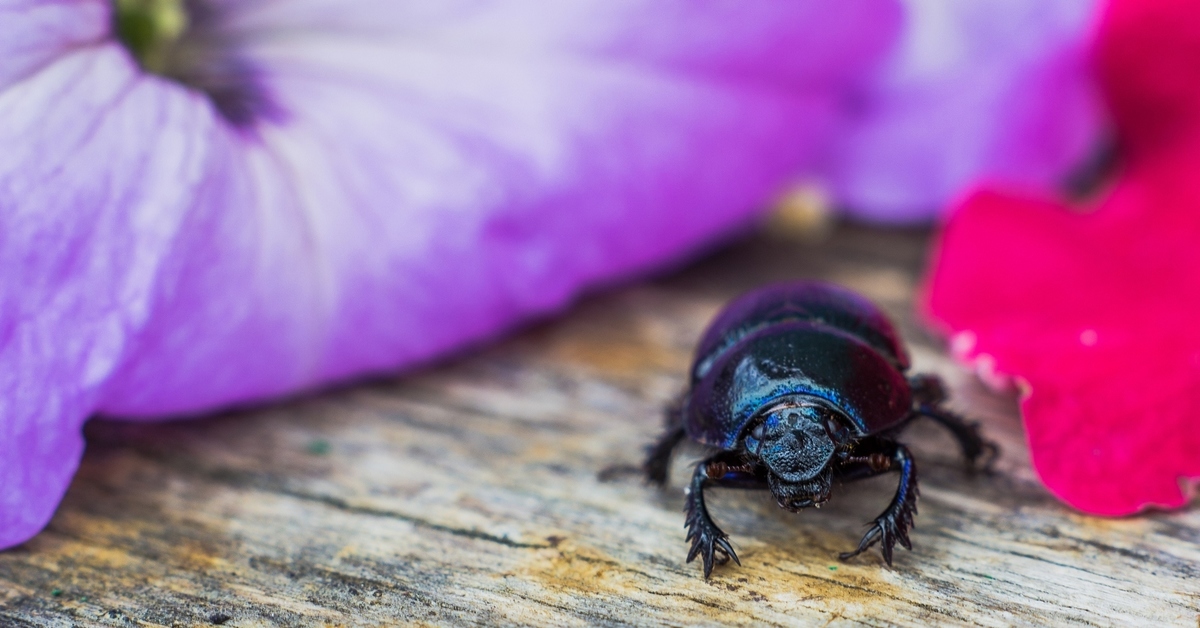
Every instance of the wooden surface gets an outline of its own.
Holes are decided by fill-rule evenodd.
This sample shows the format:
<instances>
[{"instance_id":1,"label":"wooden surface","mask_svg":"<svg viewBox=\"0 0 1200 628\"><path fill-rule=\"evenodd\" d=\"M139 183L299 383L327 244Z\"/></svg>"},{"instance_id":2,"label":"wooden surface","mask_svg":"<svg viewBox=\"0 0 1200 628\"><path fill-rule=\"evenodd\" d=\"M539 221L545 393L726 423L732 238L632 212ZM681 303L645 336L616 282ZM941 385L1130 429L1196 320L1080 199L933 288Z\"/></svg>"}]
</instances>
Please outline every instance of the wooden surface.
<instances>
[{"instance_id":1,"label":"wooden surface","mask_svg":"<svg viewBox=\"0 0 1200 628\"><path fill-rule=\"evenodd\" d=\"M601 624L994 625L1197 625L1200 602L1200 510L1111 521L1081 516L1060 505L1034 481L1013 399L990 393L943 355L941 341L919 328L909 313L927 234L840 227L823 243L754 236L677 274L590 297L561 319L536 325L490 346L412 375L349 387L253 411L155 426L93 421L86 457L65 501L48 529L26 545L0 554L0 625L225 626L443 624L597 625ZM813 276L844 283L869 295L895 316L921 370L940 372L950 380L958 409L980 419L1004 451L993 476L970 477L961 472L951 440L929 425L906 433L922 470L922 497L911 552L898 551L894 569L885 567L877 552L840 564L835 554L854 546L869 519L888 503L892 478L837 489L826 508L792 516L763 493L714 490L709 506L734 542L744 565L719 567L706 582L696 564L686 565L682 507L685 454L668 491L650 489L629 473L601 480L597 473L613 464L635 464L660 427L660 407L680 388L693 344L708 319L730 296L768 280Z\"/></svg>"}]
</instances>

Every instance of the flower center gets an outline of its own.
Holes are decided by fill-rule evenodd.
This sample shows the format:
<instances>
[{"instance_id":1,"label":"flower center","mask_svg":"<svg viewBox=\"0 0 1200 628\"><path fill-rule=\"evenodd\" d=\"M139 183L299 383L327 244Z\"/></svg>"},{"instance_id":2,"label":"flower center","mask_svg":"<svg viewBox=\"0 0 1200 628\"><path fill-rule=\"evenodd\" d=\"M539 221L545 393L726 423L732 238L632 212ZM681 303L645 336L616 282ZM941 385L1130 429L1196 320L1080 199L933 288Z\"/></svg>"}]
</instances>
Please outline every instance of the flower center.
<instances>
[{"instance_id":1,"label":"flower center","mask_svg":"<svg viewBox=\"0 0 1200 628\"><path fill-rule=\"evenodd\" d=\"M117 35L143 67L150 72L166 76L168 71L172 48L188 28L188 17L183 0L116 0L114 15Z\"/></svg>"},{"instance_id":2,"label":"flower center","mask_svg":"<svg viewBox=\"0 0 1200 628\"><path fill-rule=\"evenodd\" d=\"M247 128L265 118L278 118L280 111L269 98L257 68L239 53L241 38L224 27L224 13L230 9L205 0L114 0L114 30L117 37L131 53L145 71L168 78L205 94L225 120L240 128Z\"/></svg>"}]
</instances>

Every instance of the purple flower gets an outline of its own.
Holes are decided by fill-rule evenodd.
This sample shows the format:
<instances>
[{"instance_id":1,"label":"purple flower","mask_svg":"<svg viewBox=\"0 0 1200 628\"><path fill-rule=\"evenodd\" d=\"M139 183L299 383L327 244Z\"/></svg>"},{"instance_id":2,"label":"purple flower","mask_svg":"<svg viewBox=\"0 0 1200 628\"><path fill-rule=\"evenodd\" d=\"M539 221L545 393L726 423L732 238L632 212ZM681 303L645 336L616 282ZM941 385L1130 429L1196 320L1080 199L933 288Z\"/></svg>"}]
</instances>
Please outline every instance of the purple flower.
<instances>
[{"instance_id":1,"label":"purple flower","mask_svg":"<svg viewBox=\"0 0 1200 628\"><path fill-rule=\"evenodd\" d=\"M1099 0L905 0L906 24L898 50L850 113L829 161L823 168L835 199L848 213L877 222L908 222L926 220L943 212L956 195L981 178L1028 187L1056 187L1094 149L1101 124L1101 103L1086 66L1098 16Z\"/></svg>"},{"instance_id":2,"label":"purple flower","mask_svg":"<svg viewBox=\"0 0 1200 628\"><path fill-rule=\"evenodd\" d=\"M500 3L301 0L0 0L0 440L0 548L26 540L46 523L75 470L82 450L81 423L95 412L131 418L177 416L268 398L359 374L417 363L530 317L560 308L583 288L686 255L742 221L792 173L811 171L846 97L894 41L901 13L890 0L749 3L652 0Z\"/></svg>"}]
</instances>

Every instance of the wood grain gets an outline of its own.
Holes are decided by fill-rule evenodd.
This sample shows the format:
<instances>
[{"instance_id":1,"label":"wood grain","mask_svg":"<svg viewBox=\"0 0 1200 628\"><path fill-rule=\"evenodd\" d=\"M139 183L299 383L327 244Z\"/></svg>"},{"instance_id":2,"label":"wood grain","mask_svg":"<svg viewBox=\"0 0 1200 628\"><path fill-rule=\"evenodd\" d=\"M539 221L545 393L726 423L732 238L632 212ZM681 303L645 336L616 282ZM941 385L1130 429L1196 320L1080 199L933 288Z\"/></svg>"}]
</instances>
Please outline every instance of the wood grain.
<instances>
[{"instance_id":1,"label":"wood grain","mask_svg":"<svg viewBox=\"0 0 1200 628\"><path fill-rule=\"evenodd\" d=\"M88 450L79 473L51 526L33 541L0 555L0 626L368 626L397 624L574 625L664 624L897 625L1196 625L1200 606L1200 513L1196 509L1116 520L1085 517L1066 509L1034 481L1013 398L988 392L944 355L942 342L917 326L910 311L928 234L841 226L820 243L756 234L676 274L591 296L560 319L531 326L503 341L412 374L347 387L255 410L162 425L96 421L87 426ZM958 409L981 420L1004 451L993 476L963 474L951 440L932 426L918 425L907 434L923 473L922 499L911 552L899 551L892 569L875 552L841 564L835 554L854 546L868 521L886 504L892 484L886 478L843 488L822 511L786 514L766 494L715 490L710 507L734 542L744 566L720 566L706 582L695 564L684 564L682 485L690 455L680 456L669 491L647 488L632 474L597 475L612 464L635 464L660 426L660 408L681 387L694 340L724 300L766 280L813 276L842 283L868 294L895 316L921 370L939 372L950 381Z\"/></svg>"}]
</instances>

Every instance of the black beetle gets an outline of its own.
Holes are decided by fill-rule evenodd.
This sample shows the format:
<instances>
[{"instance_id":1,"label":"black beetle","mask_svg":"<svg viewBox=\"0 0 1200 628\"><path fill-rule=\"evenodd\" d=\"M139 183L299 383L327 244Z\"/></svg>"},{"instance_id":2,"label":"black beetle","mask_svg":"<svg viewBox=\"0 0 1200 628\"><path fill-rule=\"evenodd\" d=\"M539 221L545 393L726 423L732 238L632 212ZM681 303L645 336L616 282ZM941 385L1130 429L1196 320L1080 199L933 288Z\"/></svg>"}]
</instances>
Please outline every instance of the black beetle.
<instances>
[{"instance_id":1,"label":"black beetle","mask_svg":"<svg viewBox=\"0 0 1200 628\"><path fill-rule=\"evenodd\" d=\"M713 523L704 503L704 488L711 486L770 490L781 507L793 512L812 506L819 507L828 499L833 481L852 481L895 470L901 477L891 504L875 519L855 550L841 554L842 560L855 556L879 542L884 559L890 566L895 542L911 550L908 532L917 509L917 471L910 451L894 439L916 416L930 417L953 433L971 467L983 458L994 459L998 448L981 437L977 426L940 407L946 396L940 380L932 375L908 375L909 359L890 321L872 302L845 288L815 282L794 282L765 286L732 301L710 325L698 347L687 391L667 411L667 430L649 450L643 469L651 483L665 485L672 451L687 437L716 451L697 464L685 504L689 562L702 555L705 578L712 572L715 553L740 563L724 532Z\"/></svg>"}]
</instances>

